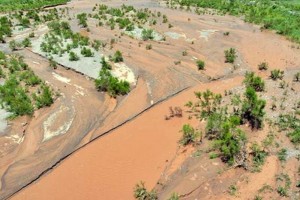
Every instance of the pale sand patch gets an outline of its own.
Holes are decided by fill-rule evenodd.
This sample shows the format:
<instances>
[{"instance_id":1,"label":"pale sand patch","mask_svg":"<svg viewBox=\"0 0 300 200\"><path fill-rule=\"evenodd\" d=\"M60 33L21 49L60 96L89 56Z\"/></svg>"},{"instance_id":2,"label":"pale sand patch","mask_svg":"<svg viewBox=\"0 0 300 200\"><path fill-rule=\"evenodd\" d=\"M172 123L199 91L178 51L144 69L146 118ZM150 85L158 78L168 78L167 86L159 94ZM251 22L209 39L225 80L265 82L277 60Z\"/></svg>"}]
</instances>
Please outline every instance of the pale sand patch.
<instances>
[{"instance_id":1,"label":"pale sand patch","mask_svg":"<svg viewBox=\"0 0 300 200\"><path fill-rule=\"evenodd\" d=\"M52 74L54 77L55 78L60 81L64 83L67 83L68 84L71 80L65 77L61 76L58 74L54 72L52 72Z\"/></svg>"},{"instance_id":2,"label":"pale sand patch","mask_svg":"<svg viewBox=\"0 0 300 200\"><path fill-rule=\"evenodd\" d=\"M24 136L22 136L22 137L16 134L17 135L13 135L7 136L4 138L10 139L14 142L18 144L22 143L24 139Z\"/></svg>"},{"instance_id":3,"label":"pale sand patch","mask_svg":"<svg viewBox=\"0 0 300 200\"><path fill-rule=\"evenodd\" d=\"M69 58L69 53L65 52L65 53L61 55L57 55L53 54L49 55L41 50L41 45L44 40L45 35L41 35L37 40L33 41L32 42L32 51L36 53L40 54L46 57L53 57L53 60L62 65L72 69L85 75L92 78L98 78L99 72L101 70L101 66L100 61L103 54L94 50L93 48L89 47L88 48L93 52L94 56L92 57L84 57L81 53L81 49L80 47L72 49L71 51L75 53L79 58L79 60L77 61L70 61ZM68 40L63 41L61 47L65 49L67 45L72 43L72 42L69 38Z\"/></svg>"},{"instance_id":4,"label":"pale sand patch","mask_svg":"<svg viewBox=\"0 0 300 200\"><path fill-rule=\"evenodd\" d=\"M121 80L125 80L129 82L131 84L136 85L136 79L134 74L132 70L124 63L115 63L114 66L113 70L111 71L112 75L116 77Z\"/></svg>"},{"instance_id":5,"label":"pale sand patch","mask_svg":"<svg viewBox=\"0 0 300 200\"><path fill-rule=\"evenodd\" d=\"M169 37L173 39L176 39L183 38L187 39L186 35L183 33L182 34L174 32L165 32L164 34Z\"/></svg>"},{"instance_id":6,"label":"pale sand patch","mask_svg":"<svg viewBox=\"0 0 300 200\"><path fill-rule=\"evenodd\" d=\"M126 33L127 35L137 39L142 40L142 36L143 28L135 27L134 30L130 31L124 31L125 35ZM161 41L163 40L163 36L159 33L154 30L153 29L153 34L152 34L154 42L155 41ZM146 27L145 29L147 29Z\"/></svg>"},{"instance_id":7,"label":"pale sand patch","mask_svg":"<svg viewBox=\"0 0 300 200\"><path fill-rule=\"evenodd\" d=\"M4 132L8 125L7 122L6 118L10 116L12 114L3 109L0 109L0 136L2 132Z\"/></svg>"},{"instance_id":8,"label":"pale sand patch","mask_svg":"<svg viewBox=\"0 0 300 200\"><path fill-rule=\"evenodd\" d=\"M73 112L72 116L69 119L69 120L64 123L64 124L60 126L54 131L51 130L53 126L55 126L57 122L57 118L61 115L72 110L68 107L65 107L61 106L59 110L60 111L55 112L49 116L47 120L43 123L44 135L43 142L48 140L55 136L65 134L70 128L73 122L75 116Z\"/></svg>"},{"instance_id":9,"label":"pale sand patch","mask_svg":"<svg viewBox=\"0 0 300 200\"><path fill-rule=\"evenodd\" d=\"M209 30L204 30L198 31L196 31L200 33L199 39L200 38L204 38L207 42L208 40L208 38L213 34L219 30L215 30L207 29Z\"/></svg>"}]
</instances>

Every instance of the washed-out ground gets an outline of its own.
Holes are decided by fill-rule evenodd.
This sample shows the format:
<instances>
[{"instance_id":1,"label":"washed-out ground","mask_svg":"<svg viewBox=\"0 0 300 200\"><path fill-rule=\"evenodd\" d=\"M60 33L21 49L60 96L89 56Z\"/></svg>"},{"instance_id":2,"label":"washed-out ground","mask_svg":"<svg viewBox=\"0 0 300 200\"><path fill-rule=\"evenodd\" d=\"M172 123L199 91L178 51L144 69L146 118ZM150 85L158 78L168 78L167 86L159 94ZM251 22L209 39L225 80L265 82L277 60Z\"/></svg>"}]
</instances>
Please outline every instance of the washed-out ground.
<instances>
[{"instance_id":1,"label":"washed-out ground","mask_svg":"<svg viewBox=\"0 0 300 200\"><path fill-rule=\"evenodd\" d=\"M257 72L262 77L268 77L269 72L258 72L257 65L264 61L269 63L269 70L278 68L284 70L292 68L298 69L300 65L299 49L291 48L292 43L282 37L270 32L261 32L258 26L248 24L237 18L229 16L199 15L189 12L168 9L158 1L146 0L142 1L135 0L125 3L140 8L148 8L166 15L173 27L168 29L168 24L159 23L153 27L158 33L166 35L166 41L143 41L123 35L120 30L96 26L92 21L88 22L90 30L87 34L90 38L103 40L118 39L111 49L104 49L102 53L107 56L118 50L122 51L126 66L134 73L137 81L129 95L115 99L96 91L92 79L74 71L61 67L56 70L50 69L47 59L27 49L19 51L36 74L49 83L61 95L52 106L36 112L32 119L23 118L13 121L7 132L0 139L1 154L0 159L0 198L4 199L16 193L11 199L133 199L133 186L142 179L148 188L154 188L168 165L172 167L170 174L174 174L174 180L179 180L183 175L176 179L177 168L184 163L185 158L191 156L187 153L182 155L178 149L179 131L184 123L198 124L198 122L188 120L188 115L166 121L170 106L179 106L183 108L185 103L193 98L193 91L210 89L216 92L222 92L241 85L244 73L249 70ZM232 170L215 180L223 184L222 188L217 185L212 188L208 185L194 193L196 199L209 189L213 191L206 198L220 198L226 186L232 184L228 179L246 173L242 170ZM88 1L74 1L59 7L71 7L71 15L84 12L91 12L94 5L100 1L90 0ZM162 200L178 187L187 191L196 186L199 175L190 178L195 185L173 182L160 193ZM206 162L207 158L203 162L203 177L212 178L223 164L219 161ZM224 50L235 47L239 56L234 66L224 62ZM263 171L272 174L276 171L277 160L270 156ZM196 64L197 59L204 60L207 68L203 71L198 71ZM103 1L102 3L112 6L121 6L125 1ZM169 97L169 99L138 115L150 106ZM147 43L152 45L152 50L146 50ZM124 70L124 74L128 74L122 65L115 67ZM64 158L79 148L79 150L64 160ZM251 180L255 180L256 175L249 174ZM183 89L188 89L173 97L172 96ZM222 35L226 31L230 32L229 36ZM98 137L99 138L86 146L83 146ZM76 24L76 19L72 19L71 24ZM187 56L182 55L182 51L187 51ZM172 159L174 164L169 164ZM268 171L268 166L273 168ZM122 124L131 119L128 123Z\"/></svg>"}]
</instances>

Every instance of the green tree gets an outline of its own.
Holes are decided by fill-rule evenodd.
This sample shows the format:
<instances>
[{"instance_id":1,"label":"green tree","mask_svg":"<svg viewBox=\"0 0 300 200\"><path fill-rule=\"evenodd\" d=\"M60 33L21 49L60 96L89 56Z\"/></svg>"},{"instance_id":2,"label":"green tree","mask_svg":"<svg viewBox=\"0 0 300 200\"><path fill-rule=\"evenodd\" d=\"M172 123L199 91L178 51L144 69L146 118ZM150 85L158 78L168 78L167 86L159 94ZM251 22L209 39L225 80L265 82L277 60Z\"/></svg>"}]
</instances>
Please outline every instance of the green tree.
<instances>
[{"instance_id":1,"label":"green tree","mask_svg":"<svg viewBox=\"0 0 300 200\"><path fill-rule=\"evenodd\" d=\"M124 95L130 92L130 85L127 81L119 80L115 77L114 78L108 69L102 68L99 74L99 78L95 80L95 84L96 88L100 91L108 92L110 96L115 97L118 95Z\"/></svg>"},{"instance_id":2,"label":"green tree","mask_svg":"<svg viewBox=\"0 0 300 200\"><path fill-rule=\"evenodd\" d=\"M184 146L188 145L189 144L195 143L197 139L197 138L199 135L199 133L195 131L195 130L191 125L187 124L183 125L181 132L183 133L182 137L179 142Z\"/></svg>"},{"instance_id":3,"label":"green tree","mask_svg":"<svg viewBox=\"0 0 300 200\"><path fill-rule=\"evenodd\" d=\"M266 104L266 101L258 98L258 97L253 87L247 87L246 90L245 95L244 93L245 98L242 105L242 115L243 119L247 120L250 124L252 128L256 128L257 129L262 127L263 125L263 121L265 113L264 109Z\"/></svg>"},{"instance_id":4,"label":"green tree","mask_svg":"<svg viewBox=\"0 0 300 200\"><path fill-rule=\"evenodd\" d=\"M197 116L201 119L206 119L206 118L217 110L221 102L222 98L223 97L219 94L215 94L209 90L207 90L203 92L195 92L195 95L198 100L193 106L193 108L194 110L200 107L200 116Z\"/></svg>"},{"instance_id":5,"label":"green tree","mask_svg":"<svg viewBox=\"0 0 300 200\"><path fill-rule=\"evenodd\" d=\"M255 76L254 72L246 72L245 76L244 83L246 86L246 87L250 87L254 88L255 91L258 92L264 91L265 87L265 84L261 77L257 76Z\"/></svg>"}]
</instances>

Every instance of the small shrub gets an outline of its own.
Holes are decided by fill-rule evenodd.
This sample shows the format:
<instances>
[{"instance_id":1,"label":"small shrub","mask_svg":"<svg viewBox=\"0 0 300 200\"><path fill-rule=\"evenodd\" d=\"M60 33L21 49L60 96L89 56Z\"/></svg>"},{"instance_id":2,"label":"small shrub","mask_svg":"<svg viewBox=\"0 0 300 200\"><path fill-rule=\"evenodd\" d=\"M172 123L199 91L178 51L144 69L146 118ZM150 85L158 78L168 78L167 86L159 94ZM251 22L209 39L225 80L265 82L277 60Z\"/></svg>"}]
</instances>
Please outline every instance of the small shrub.
<instances>
[{"instance_id":1,"label":"small shrub","mask_svg":"<svg viewBox=\"0 0 300 200\"><path fill-rule=\"evenodd\" d=\"M168 19L166 15L163 15L163 19L162 23L167 23L168 21Z\"/></svg>"},{"instance_id":2,"label":"small shrub","mask_svg":"<svg viewBox=\"0 0 300 200\"><path fill-rule=\"evenodd\" d=\"M237 56L236 54L236 50L233 48L228 49L230 50L226 50L224 51L225 55L225 62L228 63L234 63L235 60Z\"/></svg>"},{"instance_id":3,"label":"small shrub","mask_svg":"<svg viewBox=\"0 0 300 200\"><path fill-rule=\"evenodd\" d=\"M84 47L83 48L81 51L81 54L85 57L93 57L94 55L94 54L91 50L91 49Z\"/></svg>"},{"instance_id":4,"label":"small shrub","mask_svg":"<svg viewBox=\"0 0 300 200\"><path fill-rule=\"evenodd\" d=\"M52 59L54 58L50 58L49 61L49 66L54 69L57 69L57 63Z\"/></svg>"},{"instance_id":5,"label":"small shrub","mask_svg":"<svg viewBox=\"0 0 300 200\"><path fill-rule=\"evenodd\" d=\"M42 93L38 96L36 96L34 97L36 101L36 104L37 108L47 107L51 105L53 103L52 92L48 86L44 85L43 85L41 89L42 89Z\"/></svg>"},{"instance_id":6,"label":"small shrub","mask_svg":"<svg viewBox=\"0 0 300 200\"><path fill-rule=\"evenodd\" d=\"M230 185L228 191L230 195L235 196L238 190L237 186L235 185Z\"/></svg>"},{"instance_id":7,"label":"small shrub","mask_svg":"<svg viewBox=\"0 0 300 200\"><path fill-rule=\"evenodd\" d=\"M13 40L9 42L9 47L12 51L16 51L18 47L19 46L15 40Z\"/></svg>"},{"instance_id":8,"label":"small shrub","mask_svg":"<svg viewBox=\"0 0 300 200\"><path fill-rule=\"evenodd\" d=\"M147 44L146 46L146 50L151 50L152 49L152 45L151 44Z\"/></svg>"},{"instance_id":9,"label":"small shrub","mask_svg":"<svg viewBox=\"0 0 300 200\"><path fill-rule=\"evenodd\" d=\"M92 42L92 46L97 52L99 50L102 44L101 41L97 40L94 40L93 44Z\"/></svg>"},{"instance_id":10,"label":"small shrub","mask_svg":"<svg viewBox=\"0 0 300 200\"><path fill-rule=\"evenodd\" d=\"M265 83L264 82L259 76L255 76L254 72L246 72L244 81L243 81L246 86L246 87L250 87L254 88L256 92L259 92L264 91L265 87Z\"/></svg>"},{"instance_id":11,"label":"small shrub","mask_svg":"<svg viewBox=\"0 0 300 200\"><path fill-rule=\"evenodd\" d=\"M154 31L151 29L143 29L142 32L142 38L144 41L149 40L153 40L154 38Z\"/></svg>"},{"instance_id":12,"label":"small shrub","mask_svg":"<svg viewBox=\"0 0 300 200\"><path fill-rule=\"evenodd\" d=\"M69 54L69 60L72 61L78 61L80 59L77 54L71 51Z\"/></svg>"},{"instance_id":13,"label":"small shrub","mask_svg":"<svg viewBox=\"0 0 300 200\"><path fill-rule=\"evenodd\" d=\"M178 194L176 193L172 193L171 197L167 199L170 200L179 200L180 199Z\"/></svg>"},{"instance_id":14,"label":"small shrub","mask_svg":"<svg viewBox=\"0 0 300 200\"><path fill-rule=\"evenodd\" d=\"M145 186L144 182L141 182L137 184L136 185L134 189L134 195L135 199L140 200L157 200L158 198L156 192L154 190L150 191L147 191L146 187Z\"/></svg>"},{"instance_id":15,"label":"small shrub","mask_svg":"<svg viewBox=\"0 0 300 200\"><path fill-rule=\"evenodd\" d=\"M117 63L122 62L123 62L124 58L123 60L122 54L118 49L118 52L117 50L112 58L113 62Z\"/></svg>"},{"instance_id":16,"label":"small shrub","mask_svg":"<svg viewBox=\"0 0 300 200\"><path fill-rule=\"evenodd\" d=\"M258 98L258 97L254 88L250 87L247 87L244 96L245 96L245 100L243 101L242 108L242 118L248 121L250 124L252 128L256 128L257 129L262 128L263 124L263 120L265 115L265 111L264 110L266 105L266 101Z\"/></svg>"},{"instance_id":17,"label":"small shrub","mask_svg":"<svg viewBox=\"0 0 300 200\"><path fill-rule=\"evenodd\" d=\"M267 70L269 66L268 67L268 63L264 62L263 62L258 65L258 69L262 71L263 70Z\"/></svg>"},{"instance_id":18,"label":"small shrub","mask_svg":"<svg viewBox=\"0 0 300 200\"><path fill-rule=\"evenodd\" d=\"M281 196L287 197L288 196L288 192L287 188L283 187L284 186L279 186L277 189L278 194Z\"/></svg>"},{"instance_id":19,"label":"small shrub","mask_svg":"<svg viewBox=\"0 0 300 200\"><path fill-rule=\"evenodd\" d=\"M209 156L210 159L214 159L218 157L218 154L214 153L211 153Z\"/></svg>"},{"instance_id":20,"label":"small shrub","mask_svg":"<svg viewBox=\"0 0 300 200\"><path fill-rule=\"evenodd\" d=\"M260 146L256 143L254 143L251 147L253 158L253 164L255 169L253 170L258 171L260 171L261 166L265 163L265 159L267 155L267 153L262 150Z\"/></svg>"},{"instance_id":21,"label":"small shrub","mask_svg":"<svg viewBox=\"0 0 300 200\"><path fill-rule=\"evenodd\" d=\"M25 38L22 42L23 47L30 47L31 46L31 42L29 38Z\"/></svg>"},{"instance_id":22,"label":"small shrub","mask_svg":"<svg viewBox=\"0 0 300 200\"><path fill-rule=\"evenodd\" d=\"M184 146L189 145L187 144L195 143L198 136L198 134L192 126L188 124L184 124L186 125L183 125L181 132L183 133L183 135L179 142Z\"/></svg>"},{"instance_id":23,"label":"small shrub","mask_svg":"<svg viewBox=\"0 0 300 200\"><path fill-rule=\"evenodd\" d=\"M300 72L297 72L294 76L294 81L299 82L300 82Z\"/></svg>"},{"instance_id":24,"label":"small shrub","mask_svg":"<svg viewBox=\"0 0 300 200\"><path fill-rule=\"evenodd\" d=\"M182 53L182 56L187 56L187 51L185 49Z\"/></svg>"},{"instance_id":25,"label":"small shrub","mask_svg":"<svg viewBox=\"0 0 300 200\"><path fill-rule=\"evenodd\" d=\"M285 149L281 149L277 154L279 160L282 161L286 161L287 154L287 150Z\"/></svg>"},{"instance_id":26,"label":"small shrub","mask_svg":"<svg viewBox=\"0 0 300 200\"><path fill-rule=\"evenodd\" d=\"M29 35L29 38L34 38L35 37L35 33L33 32L32 31Z\"/></svg>"},{"instance_id":27,"label":"small shrub","mask_svg":"<svg viewBox=\"0 0 300 200\"><path fill-rule=\"evenodd\" d=\"M88 26L87 23L87 14L86 13L82 13L77 15L77 19L79 20L78 24L82 26L84 28L86 28Z\"/></svg>"},{"instance_id":28,"label":"small shrub","mask_svg":"<svg viewBox=\"0 0 300 200\"><path fill-rule=\"evenodd\" d=\"M271 71L271 75L270 76L272 80L277 80L278 79L282 80L284 76L284 71L278 70L280 69L276 69Z\"/></svg>"},{"instance_id":29,"label":"small shrub","mask_svg":"<svg viewBox=\"0 0 300 200\"><path fill-rule=\"evenodd\" d=\"M100 62L101 64L102 69L107 70L111 70L112 68L110 64L106 61L104 57L102 57Z\"/></svg>"},{"instance_id":30,"label":"small shrub","mask_svg":"<svg viewBox=\"0 0 300 200\"><path fill-rule=\"evenodd\" d=\"M20 74L20 80L24 81L26 85L33 86L35 86L39 84L40 82L41 84L41 79L32 72L34 71L29 70L27 71L25 71Z\"/></svg>"},{"instance_id":31,"label":"small shrub","mask_svg":"<svg viewBox=\"0 0 300 200\"><path fill-rule=\"evenodd\" d=\"M205 62L201 60L197 60L196 63L199 71L200 70L204 70L205 66Z\"/></svg>"}]
</instances>

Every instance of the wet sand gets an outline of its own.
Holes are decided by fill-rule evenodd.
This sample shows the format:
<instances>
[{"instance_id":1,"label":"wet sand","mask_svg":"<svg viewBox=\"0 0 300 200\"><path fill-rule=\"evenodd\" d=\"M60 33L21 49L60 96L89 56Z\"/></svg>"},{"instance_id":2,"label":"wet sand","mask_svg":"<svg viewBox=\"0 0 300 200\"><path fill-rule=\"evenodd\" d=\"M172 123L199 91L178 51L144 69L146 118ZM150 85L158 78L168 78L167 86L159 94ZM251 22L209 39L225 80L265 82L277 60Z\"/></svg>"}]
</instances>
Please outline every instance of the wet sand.
<instances>
[{"instance_id":1,"label":"wet sand","mask_svg":"<svg viewBox=\"0 0 300 200\"><path fill-rule=\"evenodd\" d=\"M136 183L140 181L145 181L148 188L153 188L170 160L175 156L181 134L179 131L184 123L198 124L196 119L188 120L188 114L184 114L183 118L173 118L167 121L163 117L169 113L169 106L183 106L188 100L193 99L195 90L204 90L208 88L216 92L220 92L227 88L240 84L242 77L236 77L236 78L197 86L186 91L154 107L134 120L105 136L93 142L80 150L67 159L52 171L33 184L11 198L15 200L40 200L53 199L57 200L64 199L104 199L108 200L123 199L133 199L133 189Z\"/></svg>"}]
</instances>

